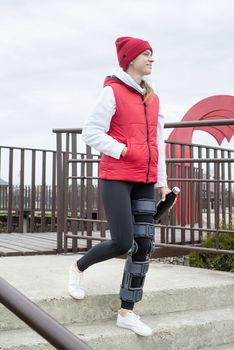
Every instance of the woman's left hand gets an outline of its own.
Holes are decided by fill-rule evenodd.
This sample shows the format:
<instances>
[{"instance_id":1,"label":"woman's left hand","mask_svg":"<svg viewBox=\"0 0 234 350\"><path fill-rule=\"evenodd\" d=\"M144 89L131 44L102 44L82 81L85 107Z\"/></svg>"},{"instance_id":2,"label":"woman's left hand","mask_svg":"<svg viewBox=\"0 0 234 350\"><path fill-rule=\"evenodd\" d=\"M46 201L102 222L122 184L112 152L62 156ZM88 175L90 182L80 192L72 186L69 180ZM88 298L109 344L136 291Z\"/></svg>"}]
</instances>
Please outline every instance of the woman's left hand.
<instances>
[{"instance_id":1,"label":"woman's left hand","mask_svg":"<svg viewBox=\"0 0 234 350\"><path fill-rule=\"evenodd\" d=\"M161 200L164 201L165 201L166 197L167 194L171 192L171 191L172 190L167 187L162 187L160 188Z\"/></svg>"},{"instance_id":2,"label":"woman's left hand","mask_svg":"<svg viewBox=\"0 0 234 350\"><path fill-rule=\"evenodd\" d=\"M170 190L168 187L162 187L160 188L161 200L164 201L166 200L166 195L171 192L171 188ZM169 210L171 210L175 204L177 200L177 198L175 198L175 200Z\"/></svg>"}]
</instances>

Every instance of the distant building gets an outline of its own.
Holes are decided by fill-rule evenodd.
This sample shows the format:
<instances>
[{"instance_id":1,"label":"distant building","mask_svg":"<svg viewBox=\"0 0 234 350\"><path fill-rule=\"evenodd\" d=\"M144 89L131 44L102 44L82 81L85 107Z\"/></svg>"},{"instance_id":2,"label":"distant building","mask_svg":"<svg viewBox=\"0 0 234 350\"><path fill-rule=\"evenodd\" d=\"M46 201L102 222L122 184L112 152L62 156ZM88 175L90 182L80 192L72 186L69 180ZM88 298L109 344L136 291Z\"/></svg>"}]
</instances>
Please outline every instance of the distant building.
<instances>
[{"instance_id":1,"label":"distant building","mask_svg":"<svg viewBox=\"0 0 234 350\"><path fill-rule=\"evenodd\" d=\"M2 179L0 179L0 186L8 186L8 182Z\"/></svg>"}]
</instances>

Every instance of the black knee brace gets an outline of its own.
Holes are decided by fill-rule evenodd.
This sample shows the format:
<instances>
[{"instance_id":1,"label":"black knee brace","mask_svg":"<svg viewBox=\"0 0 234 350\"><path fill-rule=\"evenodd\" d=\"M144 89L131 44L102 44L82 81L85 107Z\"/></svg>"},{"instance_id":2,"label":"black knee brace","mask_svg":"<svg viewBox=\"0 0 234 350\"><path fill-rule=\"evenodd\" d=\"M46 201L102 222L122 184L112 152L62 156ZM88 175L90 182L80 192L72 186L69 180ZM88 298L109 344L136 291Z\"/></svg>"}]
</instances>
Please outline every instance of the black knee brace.
<instances>
[{"instance_id":1,"label":"black knee brace","mask_svg":"<svg viewBox=\"0 0 234 350\"><path fill-rule=\"evenodd\" d=\"M147 257L145 261L132 261L132 257L137 251L137 244L135 240L132 248L129 252L125 263L124 272L123 278L120 291L120 298L125 301L134 302L141 301L143 293L143 288L146 274L149 268L149 254L153 251L154 247L154 236L155 230L153 224L145 222L134 222L134 238L149 238L151 241L151 246L148 253ZM156 203L154 200L146 199L141 199L137 200L132 200L132 207L133 219L135 214L136 215L150 214L154 215L156 210ZM141 278L141 283L139 287L132 287L132 279L135 277Z\"/></svg>"}]
</instances>

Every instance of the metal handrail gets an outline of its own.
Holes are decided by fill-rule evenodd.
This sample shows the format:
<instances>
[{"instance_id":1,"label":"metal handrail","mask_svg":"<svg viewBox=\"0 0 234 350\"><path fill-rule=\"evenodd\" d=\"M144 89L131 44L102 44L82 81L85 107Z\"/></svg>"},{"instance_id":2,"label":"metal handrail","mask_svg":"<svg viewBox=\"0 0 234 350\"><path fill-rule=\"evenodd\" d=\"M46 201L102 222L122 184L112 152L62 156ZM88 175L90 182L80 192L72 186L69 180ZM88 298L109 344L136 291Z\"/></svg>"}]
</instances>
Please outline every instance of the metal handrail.
<instances>
[{"instance_id":1,"label":"metal handrail","mask_svg":"<svg viewBox=\"0 0 234 350\"><path fill-rule=\"evenodd\" d=\"M234 125L234 118L232 119L221 119L203 120L184 121L176 122L171 122L165 123L164 127L167 128L182 128L187 127L206 126L211 126Z\"/></svg>"},{"instance_id":2,"label":"metal handrail","mask_svg":"<svg viewBox=\"0 0 234 350\"><path fill-rule=\"evenodd\" d=\"M172 122L168 122L164 124L164 128L180 128L187 127L206 126L211 126L230 125L234 125L234 118L232 119L226 119L206 120L200 120L188 121ZM82 128L62 128L60 129L53 129L52 132L57 134L60 133L74 133L81 134L82 132Z\"/></svg>"},{"instance_id":3,"label":"metal handrail","mask_svg":"<svg viewBox=\"0 0 234 350\"><path fill-rule=\"evenodd\" d=\"M52 345L59 350L93 350L90 346L85 343L66 328L64 327L47 313L40 308L34 303L21 293L4 279L0 277L0 302L22 320L44 338Z\"/></svg>"}]
</instances>

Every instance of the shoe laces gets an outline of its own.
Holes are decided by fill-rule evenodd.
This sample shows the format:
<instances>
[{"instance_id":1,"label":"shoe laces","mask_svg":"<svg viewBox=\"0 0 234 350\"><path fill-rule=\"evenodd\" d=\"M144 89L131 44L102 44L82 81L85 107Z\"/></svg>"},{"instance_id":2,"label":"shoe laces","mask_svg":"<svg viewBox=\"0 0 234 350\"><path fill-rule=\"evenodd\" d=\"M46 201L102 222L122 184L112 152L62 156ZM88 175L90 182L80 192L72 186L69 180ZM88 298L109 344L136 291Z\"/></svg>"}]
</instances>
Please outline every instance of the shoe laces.
<instances>
[{"instance_id":1,"label":"shoe laces","mask_svg":"<svg viewBox=\"0 0 234 350\"><path fill-rule=\"evenodd\" d=\"M140 319L140 316L135 314L133 311L129 310L127 314L128 315L134 317L138 319Z\"/></svg>"}]
</instances>

